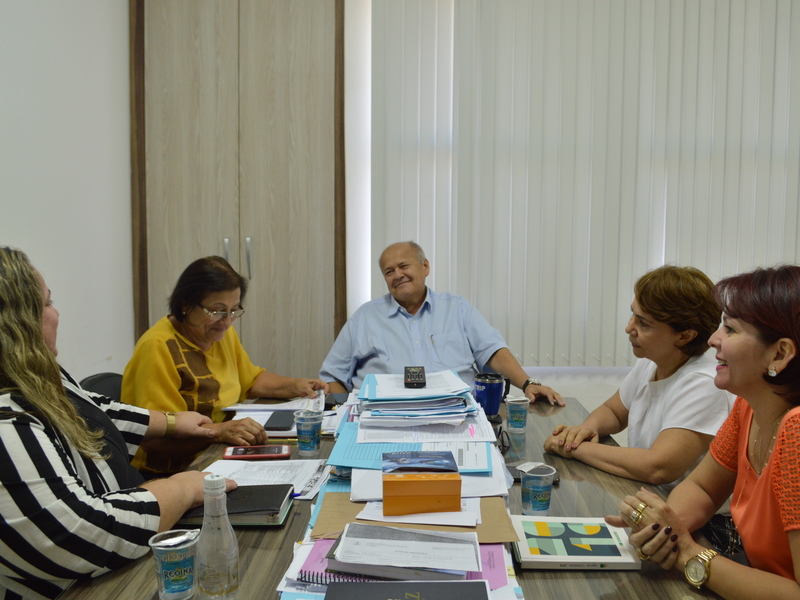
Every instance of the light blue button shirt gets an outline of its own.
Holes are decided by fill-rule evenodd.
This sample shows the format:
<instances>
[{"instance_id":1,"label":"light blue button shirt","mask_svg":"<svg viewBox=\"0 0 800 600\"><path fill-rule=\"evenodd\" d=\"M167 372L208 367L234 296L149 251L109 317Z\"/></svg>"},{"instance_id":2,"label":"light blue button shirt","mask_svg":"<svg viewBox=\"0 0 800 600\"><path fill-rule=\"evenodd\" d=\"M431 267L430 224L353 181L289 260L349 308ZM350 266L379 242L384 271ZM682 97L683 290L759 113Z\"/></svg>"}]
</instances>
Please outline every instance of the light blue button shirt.
<instances>
[{"instance_id":1,"label":"light blue button shirt","mask_svg":"<svg viewBox=\"0 0 800 600\"><path fill-rule=\"evenodd\" d=\"M447 293L438 294L428 288L426 299L416 315L411 315L389 294L366 303L357 310L344 326L322 366L319 377L325 381L341 381L348 390L360 388L366 374L402 374L404 366L424 366L427 372L454 370L468 385L472 385L474 374L486 369L486 363L496 351L507 346L500 333L464 298Z\"/></svg>"}]
</instances>

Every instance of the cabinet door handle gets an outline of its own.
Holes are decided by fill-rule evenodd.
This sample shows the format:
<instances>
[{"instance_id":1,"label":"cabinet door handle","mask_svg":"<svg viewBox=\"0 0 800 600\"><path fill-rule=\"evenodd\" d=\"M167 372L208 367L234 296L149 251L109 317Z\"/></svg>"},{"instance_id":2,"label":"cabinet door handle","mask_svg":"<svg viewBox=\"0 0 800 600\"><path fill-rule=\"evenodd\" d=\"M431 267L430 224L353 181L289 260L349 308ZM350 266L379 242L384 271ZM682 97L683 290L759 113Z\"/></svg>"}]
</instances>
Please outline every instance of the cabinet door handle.
<instances>
[{"instance_id":1,"label":"cabinet door handle","mask_svg":"<svg viewBox=\"0 0 800 600\"><path fill-rule=\"evenodd\" d=\"M246 258L248 277L249 280L252 280L251 265L251 238L246 236Z\"/></svg>"},{"instance_id":2,"label":"cabinet door handle","mask_svg":"<svg viewBox=\"0 0 800 600\"><path fill-rule=\"evenodd\" d=\"M229 250L230 238L225 237L227 238L224 238L224 257L226 261L226 262L230 262L229 257Z\"/></svg>"}]
</instances>

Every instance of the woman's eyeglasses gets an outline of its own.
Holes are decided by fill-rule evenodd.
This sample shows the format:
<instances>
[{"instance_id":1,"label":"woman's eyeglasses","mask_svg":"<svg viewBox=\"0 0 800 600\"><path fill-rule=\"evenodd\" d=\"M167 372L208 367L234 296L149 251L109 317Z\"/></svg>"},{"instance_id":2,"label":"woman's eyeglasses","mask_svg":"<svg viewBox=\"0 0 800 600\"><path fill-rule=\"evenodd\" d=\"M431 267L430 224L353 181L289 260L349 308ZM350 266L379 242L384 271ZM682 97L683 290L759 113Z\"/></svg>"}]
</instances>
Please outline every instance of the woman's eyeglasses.
<instances>
[{"instance_id":1,"label":"woman's eyeglasses","mask_svg":"<svg viewBox=\"0 0 800 600\"><path fill-rule=\"evenodd\" d=\"M233 321L240 317L245 313L245 309L241 308L228 311L221 311L217 310L213 311L209 310L200 304L200 308L207 314L211 321L216 322L228 317Z\"/></svg>"}]
</instances>

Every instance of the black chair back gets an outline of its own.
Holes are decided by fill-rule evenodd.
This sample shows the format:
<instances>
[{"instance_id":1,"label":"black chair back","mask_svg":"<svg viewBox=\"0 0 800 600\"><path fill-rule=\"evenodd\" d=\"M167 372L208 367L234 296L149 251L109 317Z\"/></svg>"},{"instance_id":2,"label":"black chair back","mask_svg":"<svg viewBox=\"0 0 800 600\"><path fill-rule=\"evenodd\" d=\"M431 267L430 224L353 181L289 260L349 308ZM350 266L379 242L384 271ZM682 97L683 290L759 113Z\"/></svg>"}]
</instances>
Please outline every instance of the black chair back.
<instances>
[{"instance_id":1,"label":"black chair back","mask_svg":"<svg viewBox=\"0 0 800 600\"><path fill-rule=\"evenodd\" d=\"M118 401L121 399L122 374L114 373L106 372L108 373L101 373L89 376L83 379L80 384L83 389L106 396Z\"/></svg>"}]
</instances>

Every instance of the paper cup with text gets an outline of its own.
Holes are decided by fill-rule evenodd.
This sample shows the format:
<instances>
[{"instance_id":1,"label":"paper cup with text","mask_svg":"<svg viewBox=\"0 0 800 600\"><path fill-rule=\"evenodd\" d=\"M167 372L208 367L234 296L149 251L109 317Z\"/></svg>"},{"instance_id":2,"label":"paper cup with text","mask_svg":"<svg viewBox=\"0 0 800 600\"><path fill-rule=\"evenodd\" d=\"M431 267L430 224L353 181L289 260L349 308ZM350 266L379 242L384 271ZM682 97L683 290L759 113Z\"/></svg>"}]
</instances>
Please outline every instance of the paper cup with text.
<instances>
[{"instance_id":1,"label":"paper cup with text","mask_svg":"<svg viewBox=\"0 0 800 600\"><path fill-rule=\"evenodd\" d=\"M298 448L298 454L301 456L316 456L320 448L320 442L321 426L323 415L322 411L304 410L294 412L295 424L297 432Z\"/></svg>"},{"instance_id":2,"label":"paper cup with text","mask_svg":"<svg viewBox=\"0 0 800 600\"><path fill-rule=\"evenodd\" d=\"M521 479L522 513L526 515L536 515L543 516L548 515L549 511L554 479L557 471L554 467L543 463L531 462L516 467L520 471Z\"/></svg>"},{"instance_id":3,"label":"paper cup with text","mask_svg":"<svg viewBox=\"0 0 800 600\"><path fill-rule=\"evenodd\" d=\"M526 428L529 400L526 398L506 398L507 422L507 428L509 432L514 433L524 432Z\"/></svg>"},{"instance_id":4,"label":"paper cup with text","mask_svg":"<svg viewBox=\"0 0 800 600\"><path fill-rule=\"evenodd\" d=\"M196 590L195 567L196 546L200 529L192 530L171 530L154 535L149 539L149 544L153 552L158 586L159 599L164 600L184 600L192 597Z\"/></svg>"}]
</instances>

